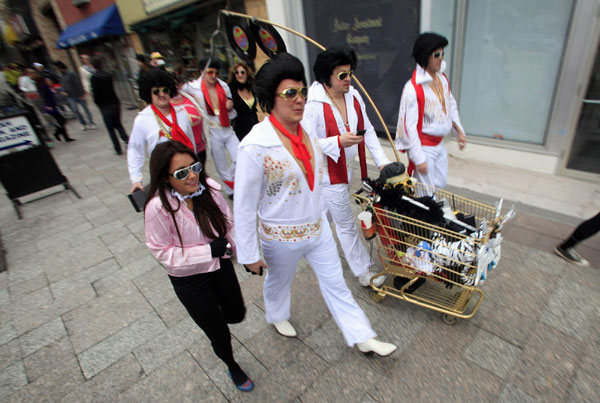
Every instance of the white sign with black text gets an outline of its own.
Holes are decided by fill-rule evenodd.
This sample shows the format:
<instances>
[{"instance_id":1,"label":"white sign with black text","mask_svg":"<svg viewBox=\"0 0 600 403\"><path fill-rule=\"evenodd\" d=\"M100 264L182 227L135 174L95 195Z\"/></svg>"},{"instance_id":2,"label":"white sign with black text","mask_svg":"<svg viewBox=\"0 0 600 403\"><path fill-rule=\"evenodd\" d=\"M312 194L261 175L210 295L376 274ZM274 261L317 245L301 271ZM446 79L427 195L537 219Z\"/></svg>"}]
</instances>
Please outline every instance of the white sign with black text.
<instances>
[{"instance_id":1,"label":"white sign with black text","mask_svg":"<svg viewBox=\"0 0 600 403\"><path fill-rule=\"evenodd\" d=\"M24 150L40 144L32 126L30 124L27 118L22 116L0 120L0 156Z\"/></svg>"}]
</instances>

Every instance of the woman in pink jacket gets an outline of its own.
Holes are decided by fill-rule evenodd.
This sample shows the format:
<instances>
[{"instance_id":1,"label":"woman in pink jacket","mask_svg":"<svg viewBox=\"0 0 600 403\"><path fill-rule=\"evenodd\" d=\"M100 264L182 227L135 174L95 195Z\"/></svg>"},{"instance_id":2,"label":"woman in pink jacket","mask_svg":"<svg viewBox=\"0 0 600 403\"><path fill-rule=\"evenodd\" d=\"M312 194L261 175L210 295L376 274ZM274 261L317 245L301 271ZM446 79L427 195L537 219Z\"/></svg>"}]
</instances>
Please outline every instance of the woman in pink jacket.
<instances>
[{"instance_id":1,"label":"woman in pink jacket","mask_svg":"<svg viewBox=\"0 0 600 403\"><path fill-rule=\"evenodd\" d=\"M245 317L245 308L239 284L230 258L235 250L232 213L220 192L220 185L206 176L196 155L184 145L178 142L165 142L156 146L150 158L150 171L151 181L145 208L145 223L146 243L157 260L166 268L175 293L192 318L210 339L214 352L228 367L230 376L238 389L248 391L253 390L254 384L234 360L228 323L240 323Z\"/></svg>"}]
</instances>

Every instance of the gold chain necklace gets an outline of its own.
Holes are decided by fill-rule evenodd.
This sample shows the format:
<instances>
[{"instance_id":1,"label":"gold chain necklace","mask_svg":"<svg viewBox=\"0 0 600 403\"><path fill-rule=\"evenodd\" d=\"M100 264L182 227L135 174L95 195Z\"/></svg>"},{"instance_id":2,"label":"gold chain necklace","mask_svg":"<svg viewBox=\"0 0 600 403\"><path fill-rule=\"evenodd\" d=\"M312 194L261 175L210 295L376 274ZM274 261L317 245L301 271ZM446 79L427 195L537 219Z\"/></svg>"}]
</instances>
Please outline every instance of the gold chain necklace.
<instances>
[{"instance_id":1,"label":"gold chain necklace","mask_svg":"<svg viewBox=\"0 0 600 403\"><path fill-rule=\"evenodd\" d=\"M444 114L446 111L445 99L444 95L443 86L440 79L439 78L436 73L433 81L431 85L431 88L437 97L444 110Z\"/></svg>"},{"instance_id":2,"label":"gold chain necklace","mask_svg":"<svg viewBox=\"0 0 600 403\"><path fill-rule=\"evenodd\" d=\"M171 134L167 128L155 112L153 110L153 113L157 122L157 123L159 126L159 130L163 132L165 136L166 137L171 140L172 139Z\"/></svg>"},{"instance_id":3,"label":"gold chain necklace","mask_svg":"<svg viewBox=\"0 0 600 403\"><path fill-rule=\"evenodd\" d=\"M345 127L348 129L349 125L348 122L347 113L347 109L346 112L345 121L344 119L344 115L342 114L342 110L337 104L331 96L325 86L324 84L323 88L325 89L326 94L336 108L339 112L342 119L342 121Z\"/></svg>"}]
</instances>

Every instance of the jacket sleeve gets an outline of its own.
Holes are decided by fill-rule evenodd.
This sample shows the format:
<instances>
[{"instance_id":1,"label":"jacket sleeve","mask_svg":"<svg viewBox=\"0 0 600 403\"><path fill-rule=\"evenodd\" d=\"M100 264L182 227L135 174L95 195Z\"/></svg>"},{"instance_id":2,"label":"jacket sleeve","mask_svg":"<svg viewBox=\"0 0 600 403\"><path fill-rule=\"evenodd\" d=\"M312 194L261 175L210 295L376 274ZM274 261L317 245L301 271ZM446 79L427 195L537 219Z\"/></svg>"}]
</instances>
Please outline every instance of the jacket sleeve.
<instances>
[{"instance_id":1,"label":"jacket sleeve","mask_svg":"<svg viewBox=\"0 0 600 403\"><path fill-rule=\"evenodd\" d=\"M426 161L425 156L421 149L421 143L419 138L417 126L418 120L418 107L415 89L409 81L404 88L400 103L395 143L398 150L402 151L406 150L408 154L408 159L416 165L418 165Z\"/></svg>"},{"instance_id":2,"label":"jacket sleeve","mask_svg":"<svg viewBox=\"0 0 600 403\"><path fill-rule=\"evenodd\" d=\"M235 238L237 242L237 259L240 264L251 264L257 262L260 258L257 228L257 215L259 203L262 197L262 183L264 175L263 170L259 163L253 159L253 146L244 147L240 146L238 150L235 176L236 180L235 186L234 209Z\"/></svg>"},{"instance_id":3,"label":"jacket sleeve","mask_svg":"<svg viewBox=\"0 0 600 403\"><path fill-rule=\"evenodd\" d=\"M381 145L373 126L370 121L366 112L365 104L363 100L357 90L354 93L359 102L363 118L364 118L364 127L366 131L364 140L367 147L377 167L381 167L390 163L390 161L387 157Z\"/></svg>"},{"instance_id":4,"label":"jacket sleeve","mask_svg":"<svg viewBox=\"0 0 600 403\"><path fill-rule=\"evenodd\" d=\"M145 157L146 142L145 133L142 126L142 123L138 117L134 122L133 128L130 135L127 150L127 162L131 183L142 182L143 177L142 174L142 168L144 163Z\"/></svg>"},{"instance_id":5,"label":"jacket sleeve","mask_svg":"<svg viewBox=\"0 0 600 403\"><path fill-rule=\"evenodd\" d=\"M172 234L177 234L173 224L172 217L164 210L161 211L160 203L152 203L155 205L147 207L145 215L145 226L146 244L155 258L172 272L176 273L178 269L183 270L193 267L201 267L207 271L211 266L214 259L211 253L211 249L209 244L186 246L182 249L177 236Z\"/></svg>"},{"instance_id":6,"label":"jacket sleeve","mask_svg":"<svg viewBox=\"0 0 600 403\"><path fill-rule=\"evenodd\" d=\"M461 123L458 111L457 104L457 103L453 95L450 90L448 90L450 103L450 110L452 121L460 128L462 132L466 135L465 131ZM453 128L453 133L454 135L458 135L458 133Z\"/></svg>"},{"instance_id":7,"label":"jacket sleeve","mask_svg":"<svg viewBox=\"0 0 600 403\"><path fill-rule=\"evenodd\" d=\"M341 154L338 136L326 137L326 130L322 110L322 102L312 101L306 104L301 125L304 130L317 138L321 149L324 154L335 162L337 162Z\"/></svg>"}]
</instances>

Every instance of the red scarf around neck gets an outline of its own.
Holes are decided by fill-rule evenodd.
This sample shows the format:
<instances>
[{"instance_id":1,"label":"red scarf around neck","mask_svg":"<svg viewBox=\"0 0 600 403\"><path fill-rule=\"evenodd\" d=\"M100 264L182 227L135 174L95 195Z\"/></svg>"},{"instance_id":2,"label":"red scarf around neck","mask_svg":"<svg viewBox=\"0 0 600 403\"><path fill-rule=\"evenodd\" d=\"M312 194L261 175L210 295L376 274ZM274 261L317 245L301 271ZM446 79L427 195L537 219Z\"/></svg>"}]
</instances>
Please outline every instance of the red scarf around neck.
<instances>
[{"instance_id":1,"label":"red scarf around neck","mask_svg":"<svg viewBox=\"0 0 600 403\"><path fill-rule=\"evenodd\" d=\"M217 81L215 86L218 98L219 119L222 127L230 127L228 112L226 105L227 98L224 90L218 81ZM207 107L207 113L211 116L215 116L214 109L208 90L205 83L203 78L201 84L201 88Z\"/></svg>"},{"instance_id":2,"label":"red scarf around neck","mask_svg":"<svg viewBox=\"0 0 600 403\"><path fill-rule=\"evenodd\" d=\"M171 133L170 133L172 141L177 141L183 144L189 148L193 151L194 150L194 146L189 138L186 134L177 123L177 119L175 110L173 106L169 104L172 123L163 115L161 111L152 104L151 103L151 107L156 116L158 116L161 120L167 127L171 128Z\"/></svg>"},{"instance_id":3,"label":"red scarf around neck","mask_svg":"<svg viewBox=\"0 0 600 403\"><path fill-rule=\"evenodd\" d=\"M294 135L287 131L279 121L278 121L272 113L269 118L272 125L291 141L293 153L296 158L301 161L305 169L307 176L309 188L312 192L314 188L314 173L312 167L310 153L303 141L302 129L299 122L297 129L297 135Z\"/></svg>"}]
</instances>

